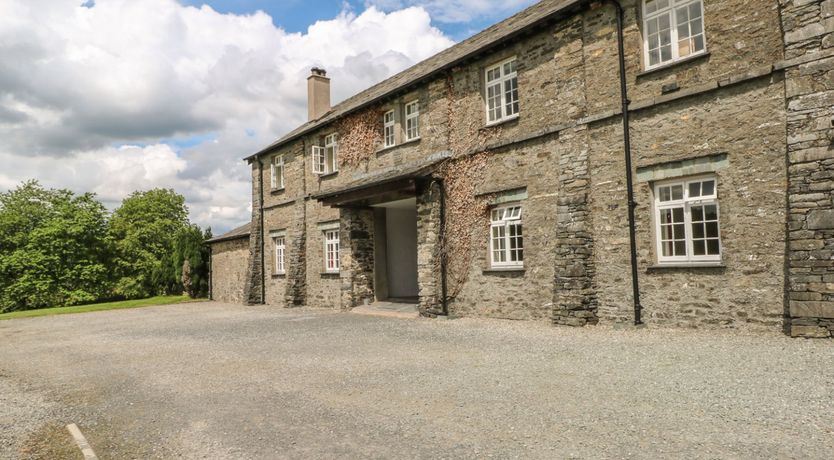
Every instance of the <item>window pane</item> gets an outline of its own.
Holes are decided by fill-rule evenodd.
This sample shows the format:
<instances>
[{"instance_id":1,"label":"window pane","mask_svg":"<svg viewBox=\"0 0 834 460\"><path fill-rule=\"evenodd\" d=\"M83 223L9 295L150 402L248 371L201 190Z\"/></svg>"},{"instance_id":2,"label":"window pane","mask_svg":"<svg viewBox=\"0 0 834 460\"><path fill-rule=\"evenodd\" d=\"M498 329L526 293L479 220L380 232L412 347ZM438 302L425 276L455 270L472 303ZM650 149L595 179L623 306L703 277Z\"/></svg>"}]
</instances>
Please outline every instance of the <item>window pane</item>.
<instances>
[{"instance_id":1,"label":"window pane","mask_svg":"<svg viewBox=\"0 0 834 460\"><path fill-rule=\"evenodd\" d=\"M689 197L692 198L696 198L701 196L701 182L694 182L689 184Z\"/></svg>"},{"instance_id":2,"label":"window pane","mask_svg":"<svg viewBox=\"0 0 834 460\"><path fill-rule=\"evenodd\" d=\"M686 242L684 241L676 241L674 245L675 251L675 256L685 256L686 254Z\"/></svg>"},{"instance_id":3,"label":"window pane","mask_svg":"<svg viewBox=\"0 0 834 460\"><path fill-rule=\"evenodd\" d=\"M702 206L692 206L691 211L691 218L693 222L701 222L704 220L703 217L704 215Z\"/></svg>"},{"instance_id":4,"label":"window pane","mask_svg":"<svg viewBox=\"0 0 834 460\"><path fill-rule=\"evenodd\" d=\"M660 187L659 189L660 201L670 201L671 197L671 192L669 187Z\"/></svg>"},{"instance_id":5,"label":"window pane","mask_svg":"<svg viewBox=\"0 0 834 460\"><path fill-rule=\"evenodd\" d=\"M705 196L710 196L715 194L715 182L713 181L704 181L706 182L702 182L702 195Z\"/></svg>"},{"instance_id":6,"label":"window pane","mask_svg":"<svg viewBox=\"0 0 834 460\"><path fill-rule=\"evenodd\" d=\"M701 256L706 254L706 250L705 241L703 240L695 240L697 241L693 241L693 254L696 256Z\"/></svg>"},{"instance_id":7,"label":"window pane","mask_svg":"<svg viewBox=\"0 0 834 460\"><path fill-rule=\"evenodd\" d=\"M672 199L675 200L679 200L683 199L683 186L681 185L675 185L671 187L671 191Z\"/></svg>"},{"instance_id":8,"label":"window pane","mask_svg":"<svg viewBox=\"0 0 834 460\"><path fill-rule=\"evenodd\" d=\"M685 239L685 227L683 224L673 225L674 229L674 238L677 240L681 240Z\"/></svg>"},{"instance_id":9,"label":"window pane","mask_svg":"<svg viewBox=\"0 0 834 460\"><path fill-rule=\"evenodd\" d=\"M671 59L672 57L671 49L671 45L668 45L661 48L661 60L663 61L667 61Z\"/></svg>"},{"instance_id":10,"label":"window pane","mask_svg":"<svg viewBox=\"0 0 834 460\"><path fill-rule=\"evenodd\" d=\"M696 51L703 51L704 49L704 40L703 35L699 35L693 38L693 50Z\"/></svg>"},{"instance_id":11,"label":"window pane","mask_svg":"<svg viewBox=\"0 0 834 460\"><path fill-rule=\"evenodd\" d=\"M660 215L661 223L664 224L668 224L672 222L672 210L670 209L664 209L660 211Z\"/></svg>"},{"instance_id":12,"label":"window pane","mask_svg":"<svg viewBox=\"0 0 834 460\"><path fill-rule=\"evenodd\" d=\"M667 13L658 17L658 21L659 29L662 31L667 30L671 27L670 15Z\"/></svg>"},{"instance_id":13,"label":"window pane","mask_svg":"<svg viewBox=\"0 0 834 460\"><path fill-rule=\"evenodd\" d=\"M718 239L714 239L710 240L707 240L707 250L709 255L719 255L720 253L720 244Z\"/></svg>"},{"instance_id":14,"label":"window pane","mask_svg":"<svg viewBox=\"0 0 834 460\"><path fill-rule=\"evenodd\" d=\"M706 236L709 238L717 238L718 236L718 222L707 222L706 225Z\"/></svg>"},{"instance_id":15,"label":"window pane","mask_svg":"<svg viewBox=\"0 0 834 460\"><path fill-rule=\"evenodd\" d=\"M647 22L648 35L654 35L658 33L658 23L657 19L652 19Z\"/></svg>"},{"instance_id":16,"label":"window pane","mask_svg":"<svg viewBox=\"0 0 834 460\"><path fill-rule=\"evenodd\" d=\"M706 220L711 220L715 221L718 220L717 206L715 205L706 205L704 207Z\"/></svg>"},{"instance_id":17,"label":"window pane","mask_svg":"<svg viewBox=\"0 0 834 460\"><path fill-rule=\"evenodd\" d=\"M689 15L692 19L701 17L701 7L700 2L696 1L689 5Z\"/></svg>"},{"instance_id":18,"label":"window pane","mask_svg":"<svg viewBox=\"0 0 834 460\"><path fill-rule=\"evenodd\" d=\"M662 29L659 35L661 45L665 47L666 46L671 44L671 30L667 29L663 30Z\"/></svg>"},{"instance_id":19,"label":"window pane","mask_svg":"<svg viewBox=\"0 0 834 460\"><path fill-rule=\"evenodd\" d=\"M659 50L653 50L649 52L649 64L651 65L655 65L659 63L660 61L660 55Z\"/></svg>"},{"instance_id":20,"label":"window pane","mask_svg":"<svg viewBox=\"0 0 834 460\"><path fill-rule=\"evenodd\" d=\"M690 45L690 41L689 39L685 39L681 41L679 41L679 56L682 57L688 56L691 52Z\"/></svg>"},{"instance_id":21,"label":"window pane","mask_svg":"<svg viewBox=\"0 0 834 460\"><path fill-rule=\"evenodd\" d=\"M673 208L673 221L676 223L682 223L684 220L684 209L683 207L679 207L677 208Z\"/></svg>"},{"instance_id":22,"label":"window pane","mask_svg":"<svg viewBox=\"0 0 834 460\"><path fill-rule=\"evenodd\" d=\"M704 228L704 224L702 223L693 223L692 225L692 229L693 233L692 237L696 239L700 239L704 238L705 233Z\"/></svg>"},{"instance_id":23,"label":"window pane","mask_svg":"<svg viewBox=\"0 0 834 460\"><path fill-rule=\"evenodd\" d=\"M664 242L661 246L662 252L663 257L668 257L673 255L672 250L672 242L670 241L666 241L668 242Z\"/></svg>"}]
</instances>

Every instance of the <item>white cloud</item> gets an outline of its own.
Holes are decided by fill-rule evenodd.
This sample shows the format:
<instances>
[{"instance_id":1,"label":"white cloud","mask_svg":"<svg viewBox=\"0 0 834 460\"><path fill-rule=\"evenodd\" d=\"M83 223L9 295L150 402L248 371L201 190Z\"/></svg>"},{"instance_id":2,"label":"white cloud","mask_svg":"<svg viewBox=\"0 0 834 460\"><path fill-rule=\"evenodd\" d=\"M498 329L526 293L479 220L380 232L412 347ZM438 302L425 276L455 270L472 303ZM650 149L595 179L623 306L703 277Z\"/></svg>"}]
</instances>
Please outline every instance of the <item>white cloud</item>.
<instances>
[{"instance_id":1,"label":"white cloud","mask_svg":"<svg viewBox=\"0 0 834 460\"><path fill-rule=\"evenodd\" d=\"M436 20L446 23L463 23L485 18L491 18L504 19L509 12L514 12L522 8L533 4L538 0L366 0L365 5L379 8L385 11L397 10L411 6L415 6L425 9Z\"/></svg>"},{"instance_id":2,"label":"white cloud","mask_svg":"<svg viewBox=\"0 0 834 460\"><path fill-rule=\"evenodd\" d=\"M207 7L185 7L172 0L98 0L92 8L81 7L81 0L0 0L0 189L7 189L28 178L38 178L44 185L96 192L111 205L138 188L171 187L185 195L195 222L224 230L249 218L249 168L240 160L306 120L306 78L312 65L324 66L332 78L334 103L451 45L451 41L432 25L426 9L412 7L384 13L372 6L360 14L349 12L311 25L306 33L288 33L274 26L270 17L261 12L251 15L221 14ZM211 133L213 139L183 150L161 143L166 139L202 138Z\"/></svg>"}]
</instances>

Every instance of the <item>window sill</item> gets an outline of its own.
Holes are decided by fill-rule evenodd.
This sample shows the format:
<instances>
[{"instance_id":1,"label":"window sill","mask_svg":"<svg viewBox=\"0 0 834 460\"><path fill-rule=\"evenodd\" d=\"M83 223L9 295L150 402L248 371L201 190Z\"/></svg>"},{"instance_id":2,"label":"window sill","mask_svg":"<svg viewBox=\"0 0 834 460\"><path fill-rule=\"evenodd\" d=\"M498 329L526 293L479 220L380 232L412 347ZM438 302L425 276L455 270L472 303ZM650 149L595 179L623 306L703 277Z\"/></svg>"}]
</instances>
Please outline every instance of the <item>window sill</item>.
<instances>
[{"instance_id":1,"label":"window sill","mask_svg":"<svg viewBox=\"0 0 834 460\"><path fill-rule=\"evenodd\" d=\"M486 129L490 128L510 122L518 120L520 116L519 114L515 114L515 115L505 118L491 122L489 122L482 128L480 129Z\"/></svg>"},{"instance_id":2,"label":"window sill","mask_svg":"<svg viewBox=\"0 0 834 460\"><path fill-rule=\"evenodd\" d=\"M323 277L339 277L340 273L341 272L330 272L324 271L326 272L322 272L319 274Z\"/></svg>"},{"instance_id":3,"label":"window sill","mask_svg":"<svg viewBox=\"0 0 834 460\"><path fill-rule=\"evenodd\" d=\"M286 273L284 272L280 273L274 273L270 276L274 279L286 278Z\"/></svg>"},{"instance_id":4,"label":"window sill","mask_svg":"<svg viewBox=\"0 0 834 460\"><path fill-rule=\"evenodd\" d=\"M526 269L522 266L523 267L496 267L485 269L481 272L485 275L513 274L523 275Z\"/></svg>"},{"instance_id":5,"label":"window sill","mask_svg":"<svg viewBox=\"0 0 834 460\"><path fill-rule=\"evenodd\" d=\"M337 175L338 175L339 171L333 171L335 172L331 172L320 174L315 174L321 179L325 179L333 177Z\"/></svg>"},{"instance_id":6,"label":"window sill","mask_svg":"<svg viewBox=\"0 0 834 460\"><path fill-rule=\"evenodd\" d=\"M676 270L687 270L691 269L698 270L704 270L715 269L722 270L726 268L726 265L722 262L697 262L693 263L661 263L652 265L647 268L646 272L651 273Z\"/></svg>"},{"instance_id":7,"label":"window sill","mask_svg":"<svg viewBox=\"0 0 834 460\"><path fill-rule=\"evenodd\" d=\"M638 79L655 73L664 71L677 66L689 63L703 59L709 58L710 54L709 52L705 52L698 54L694 55L658 66L650 69L645 70L637 74L636 77Z\"/></svg>"},{"instance_id":8,"label":"window sill","mask_svg":"<svg viewBox=\"0 0 834 460\"><path fill-rule=\"evenodd\" d=\"M285 188L283 187L279 187L281 188L271 188L270 190L270 194L272 195L276 195L281 194L285 192Z\"/></svg>"}]
</instances>

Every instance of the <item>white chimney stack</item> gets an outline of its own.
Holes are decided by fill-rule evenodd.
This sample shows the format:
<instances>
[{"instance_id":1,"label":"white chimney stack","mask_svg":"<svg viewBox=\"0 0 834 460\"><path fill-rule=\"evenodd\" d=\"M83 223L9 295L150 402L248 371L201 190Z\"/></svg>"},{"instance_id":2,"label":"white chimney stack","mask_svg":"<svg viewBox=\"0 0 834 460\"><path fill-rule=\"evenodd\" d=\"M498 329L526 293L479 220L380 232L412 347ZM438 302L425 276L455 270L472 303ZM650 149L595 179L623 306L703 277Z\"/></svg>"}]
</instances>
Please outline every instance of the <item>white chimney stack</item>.
<instances>
[{"instance_id":1,"label":"white chimney stack","mask_svg":"<svg viewBox=\"0 0 834 460\"><path fill-rule=\"evenodd\" d=\"M321 68L315 67L311 69L311 74L308 78L308 114L309 120L314 120L319 118L330 111L330 80L326 75L326 71Z\"/></svg>"}]
</instances>

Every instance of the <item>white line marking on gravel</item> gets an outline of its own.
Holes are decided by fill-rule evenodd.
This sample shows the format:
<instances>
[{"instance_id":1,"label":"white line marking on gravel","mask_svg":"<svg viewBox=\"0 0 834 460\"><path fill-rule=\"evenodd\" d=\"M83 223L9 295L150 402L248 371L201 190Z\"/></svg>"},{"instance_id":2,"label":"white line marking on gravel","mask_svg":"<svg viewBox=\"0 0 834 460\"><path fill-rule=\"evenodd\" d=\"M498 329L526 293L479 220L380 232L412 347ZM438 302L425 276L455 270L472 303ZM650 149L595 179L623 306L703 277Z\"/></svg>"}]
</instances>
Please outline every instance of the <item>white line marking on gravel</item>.
<instances>
[{"instance_id":1,"label":"white line marking on gravel","mask_svg":"<svg viewBox=\"0 0 834 460\"><path fill-rule=\"evenodd\" d=\"M66 426L68 430L76 442L81 451L84 456L85 460L98 460L98 458L93 450L79 429L76 424L73 423Z\"/></svg>"}]
</instances>

